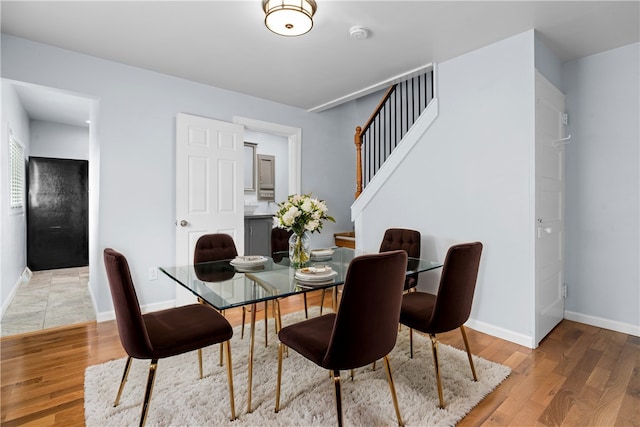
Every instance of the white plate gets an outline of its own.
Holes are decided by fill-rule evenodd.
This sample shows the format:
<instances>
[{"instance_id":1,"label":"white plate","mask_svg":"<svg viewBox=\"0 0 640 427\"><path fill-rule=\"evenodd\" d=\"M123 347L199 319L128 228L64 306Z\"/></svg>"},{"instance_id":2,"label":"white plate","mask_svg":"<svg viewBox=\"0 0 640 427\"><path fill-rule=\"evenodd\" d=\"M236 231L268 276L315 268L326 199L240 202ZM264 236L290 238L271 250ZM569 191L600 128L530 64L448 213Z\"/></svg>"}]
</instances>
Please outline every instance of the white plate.
<instances>
[{"instance_id":1,"label":"white plate","mask_svg":"<svg viewBox=\"0 0 640 427\"><path fill-rule=\"evenodd\" d=\"M330 284L334 282L333 278L332 278L328 280L316 281L306 281L298 280L297 283L301 288L312 288L324 285Z\"/></svg>"},{"instance_id":2,"label":"white plate","mask_svg":"<svg viewBox=\"0 0 640 427\"><path fill-rule=\"evenodd\" d=\"M318 258L323 257L329 257L333 255L335 251L332 249L328 248L325 248L321 249L312 249L309 256Z\"/></svg>"},{"instance_id":3,"label":"white plate","mask_svg":"<svg viewBox=\"0 0 640 427\"><path fill-rule=\"evenodd\" d=\"M312 282L327 281L337 275L337 272L333 270L328 266L316 266L314 267L308 267L297 270L295 274L295 278L301 281L308 282Z\"/></svg>"},{"instance_id":4,"label":"white plate","mask_svg":"<svg viewBox=\"0 0 640 427\"><path fill-rule=\"evenodd\" d=\"M254 267L262 265L269 259L263 256L237 256L236 258L230 261L230 264L236 267L246 268L250 267Z\"/></svg>"},{"instance_id":5,"label":"white plate","mask_svg":"<svg viewBox=\"0 0 640 427\"><path fill-rule=\"evenodd\" d=\"M235 271L240 273L245 272L253 272L258 271L266 269L265 268L263 264L255 266L234 266Z\"/></svg>"},{"instance_id":6,"label":"white plate","mask_svg":"<svg viewBox=\"0 0 640 427\"><path fill-rule=\"evenodd\" d=\"M319 262L322 261L327 261L332 259L332 255L324 256L316 256L312 255L310 258L311 261Z\"/></svg>"}]
</instances>

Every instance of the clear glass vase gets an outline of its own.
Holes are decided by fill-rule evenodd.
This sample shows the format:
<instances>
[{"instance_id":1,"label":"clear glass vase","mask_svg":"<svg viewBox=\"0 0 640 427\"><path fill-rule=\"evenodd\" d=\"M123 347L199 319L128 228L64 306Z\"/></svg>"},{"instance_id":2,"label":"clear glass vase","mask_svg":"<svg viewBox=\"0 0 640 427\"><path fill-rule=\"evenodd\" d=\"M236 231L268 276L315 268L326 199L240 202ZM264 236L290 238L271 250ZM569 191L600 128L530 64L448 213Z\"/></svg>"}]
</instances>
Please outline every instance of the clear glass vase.
<instances>
[{"instance_id":1,"label":"clear glass vase","mask_svg":"<svg viewBox=\"0 0 640 427\"><path fill-rule=\"evenodd\" d=\"M310 260L310 235L306 230L301 234L292 234L289 239L289 258L291 267L300 268L308 265Z\"/></svg>"}]
</instances>

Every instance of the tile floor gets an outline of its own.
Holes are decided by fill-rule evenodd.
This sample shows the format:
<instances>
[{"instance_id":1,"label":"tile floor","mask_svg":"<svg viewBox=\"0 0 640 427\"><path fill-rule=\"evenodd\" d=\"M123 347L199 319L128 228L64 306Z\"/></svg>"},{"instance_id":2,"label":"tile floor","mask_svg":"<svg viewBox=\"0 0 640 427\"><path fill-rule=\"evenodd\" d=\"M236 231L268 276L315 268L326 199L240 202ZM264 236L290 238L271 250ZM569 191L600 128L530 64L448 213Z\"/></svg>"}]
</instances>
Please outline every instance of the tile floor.
<instances>
[{"instance_id":1,"label":"tile floor","mask_svg":"<svg viewBox=\"0 0 640 427\"><path fill-rule=\"evenodd\" d=\"M96 321L95 309L92 304L88 288L89 267L80 267L33 272L31 279L21 284L0 323L1 336L6 336L90 321Z\"/></svg>"}]
</instances>

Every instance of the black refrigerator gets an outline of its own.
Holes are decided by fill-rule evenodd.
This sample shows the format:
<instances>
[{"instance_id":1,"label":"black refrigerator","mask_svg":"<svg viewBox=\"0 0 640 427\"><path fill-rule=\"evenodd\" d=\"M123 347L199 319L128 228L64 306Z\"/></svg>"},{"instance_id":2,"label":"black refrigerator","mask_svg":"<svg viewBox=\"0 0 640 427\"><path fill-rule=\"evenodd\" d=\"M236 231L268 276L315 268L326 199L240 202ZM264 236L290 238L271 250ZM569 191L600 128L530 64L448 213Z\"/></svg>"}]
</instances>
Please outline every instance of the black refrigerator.
<instances>
[{"instance_id":1,"label":"black refrigerator","mask_svg":"<svg viewBox=\"0 0 640 427\"><path fill-rule=\"evenodd\" d=\"M33 271L85 266L88 265L88 161L82 160L30 157L28 165L27 240L27 265Z\"/></svg>"}]
</instances>

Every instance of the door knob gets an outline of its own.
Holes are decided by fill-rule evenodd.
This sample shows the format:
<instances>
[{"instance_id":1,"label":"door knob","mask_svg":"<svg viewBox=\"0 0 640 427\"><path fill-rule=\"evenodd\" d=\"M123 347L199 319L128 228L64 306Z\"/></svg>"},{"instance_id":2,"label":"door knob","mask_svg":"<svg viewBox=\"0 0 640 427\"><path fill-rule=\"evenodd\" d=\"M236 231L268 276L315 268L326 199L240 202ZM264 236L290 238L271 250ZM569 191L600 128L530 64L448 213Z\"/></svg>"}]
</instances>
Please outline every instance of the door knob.
<instances>
[{"instance_id":1,"label":"door knob","mask_svg":"<svg viewBox=\"0 0 640 427\"><path fill-rule=\"evenodd\" d=\"M180 226L185 227L189 224L188 223L186 220L181 220L180 222Z\"/></svg>"}]
</instances>

